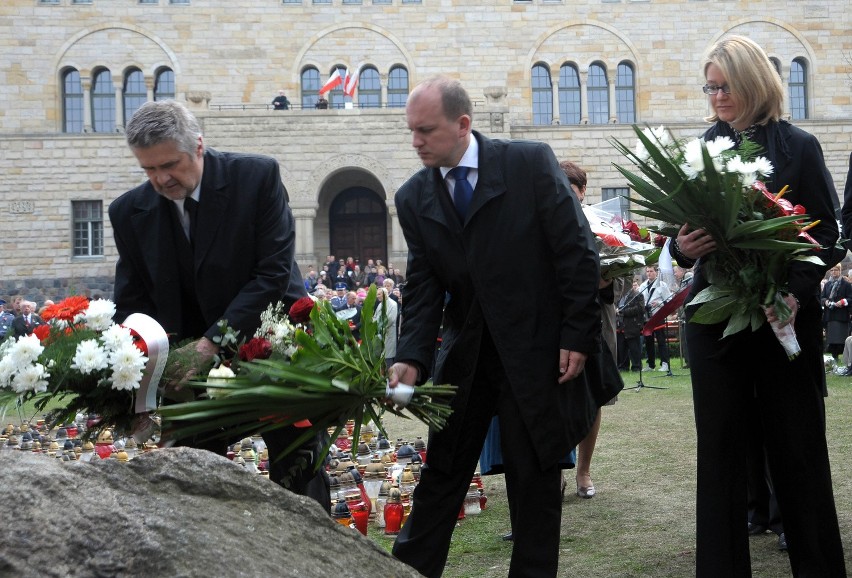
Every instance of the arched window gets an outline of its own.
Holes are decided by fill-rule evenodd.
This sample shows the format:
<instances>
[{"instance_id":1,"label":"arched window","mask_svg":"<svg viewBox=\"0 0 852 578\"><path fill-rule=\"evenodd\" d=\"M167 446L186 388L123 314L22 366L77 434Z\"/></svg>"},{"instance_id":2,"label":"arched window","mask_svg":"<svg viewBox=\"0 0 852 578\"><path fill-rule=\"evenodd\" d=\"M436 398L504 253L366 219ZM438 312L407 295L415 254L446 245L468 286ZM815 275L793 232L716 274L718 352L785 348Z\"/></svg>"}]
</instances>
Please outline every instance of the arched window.
<instances>
[{"instance_id":1,"label":"arched window","mask_svg":"<svg viewBox=\"0 0 852 578\"><path fill-rule=\"evenodd\" d=\"M387 95L389 108L404 107L407 101L409 90L409 77L407 69L401 66L395 66L391 68L388 78L388 86Z\"/></svg>"},{"instance_id":2,"label":"arched window","mask_svg":"<svg viewBox=\"0 0 852 578\"><path fill-rule=\"evenodd\" d=\"M167 100L171 100L175 99L176 92L174 72L168 68L164 68L157 71L154 87L154 101Z\"/></svg>"},{"instance_id":3,"label":"arched window","mask_svg":"<svg viewBox=\"0 0 852 578\"><path fill-rule=\"evenodd\" d=\"M372 67L366 67L361 70L358 83L358 106L361 108L376 108L381 107L381 85L380 76L377 70Z\"/></svg>"},{"instance_id":4,"label":"arched window","mask_svg":"<svg viewBox=\"0 0 852 578\"><path fill-rule=\"evenodd\" d=\"M590 65L588 75L587 94L589 113L589 122L592 124L608 124L609 116L608 85L606 71L604 67L598 63Z\"/></svg>"},{"instance_id":5,"label":"arched window","mask_svg":"<svg viewBox=\"0 0 852 578\"><path fill-rule=\"evenodd\" d=\"M314 108L318 97L318 92L321 86L319 74L318 70L313 67L308 67L301 72L301 102L302 108Z\"/></svg>"},{"instance_id":6,"label":"arched window","mask_svg":"<svg viewBox=\"0 0 852 578\"><path fill-rule=\"evenodd\" d=\"M635 81L634 70L631 64L622 62L618 65L617 70L615 91L616 93L616 114L619 123L633 123L636 121L635 108Z\"/></svg>"},{"instance_id":7,"label":"arched window","mask_svg":"<svg viewBox=\"0 0 852 578\"><path fill-rule=\"evenodd\" d=\"M559 92L559 112L561 124L579 124L581 119L581 98L579 74L576 66L571 64L563 64L560 69Z\"/></svg>"},{"instance_id":8,"label":"arched window","mask_svg":"<svg viewBox=\"0 0 852 578\"><path fill-rule=\"evenodd\" d=\"M63 131L67 133L82 133L84 128L83 97L83 92L81 80L79 72L74 69L69 69L63 75Z\"/></svg>"},{"instance_id":9,"label":"arched window","mask_svg":"<svg viewBox=\"0 0 852 578\"><path fill-rule=\"evenodd\" d=\"M96 132L114 132L116 127L115 120L115 92L110 71L106 69L102 69L94 75L91 98L92 102L92 114L93 130Z\"/></svg>"},{"instance_id":10,"label":"arched window","mask_svg":"<svg viewBox=\"0 0 852 578\"><path fill-rule=\"evenodd\" d=\"M147 101L147 91L143 73L137 69L130 69L126 74L123 88L124 110L124 126L129 120L139 107Z\"/></svg>"},{"instance_id":11,"label":"arched window","mask_svg":"<svg viewBox=\"0 0 852 578\"><path fill-rule=\"evenodd\" d=\"M804 60L800 58L797 58L792 61L790 69L789 90L790 111L792 119L796 120L808 118L807 66Z\"/></svg>"},{"instance_id":12,"label":"arched window","mask_svg":"<svg viewBox=\"0 0 852 578\"><path fill-rule=\"evenodd\" d=\"M549 68L543 64L535 64L532 69L532 87L533 125L546 125L551 124L553 112L552 93L552 85Z\"/></svg>"}]
</instances>

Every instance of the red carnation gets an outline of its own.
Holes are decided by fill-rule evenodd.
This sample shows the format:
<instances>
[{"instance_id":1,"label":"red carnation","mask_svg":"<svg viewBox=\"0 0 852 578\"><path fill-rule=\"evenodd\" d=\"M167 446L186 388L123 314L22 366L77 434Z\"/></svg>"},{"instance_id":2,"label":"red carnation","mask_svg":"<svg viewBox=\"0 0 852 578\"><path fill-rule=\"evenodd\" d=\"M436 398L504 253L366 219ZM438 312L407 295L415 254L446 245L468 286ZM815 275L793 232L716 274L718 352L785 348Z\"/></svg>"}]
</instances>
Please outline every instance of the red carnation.
<instances>
[{"instance_id":1,"label":"red carnation","mask_svg":"<svg viewBox=\"0 0 852 578\"><path fill-rule=\"evenodd\" d=\"M261 338L252 338L251 340L239 347L239 356L242 361L251 361L255 359L268 359L272 353L272 348L271 344L268 340Z\"/></svg>"},{"instance_id":2,"label":"red carnation","mask_svg":"<svg viewBox=\"0 0 852 578\"><path fill-rule=\"evenodd\" d=\"M40 342L44 343L47 338L49 337L50 333L50 326L47 324L42 324L34 327L33 333L39 338Z\"/></svg>"},{"instance_id":3,"label":"red carnation","mask_svg":"<svg viewBox=\"0 0 852 578\"><path fill-rule=\"evenodd\" d=\"M314 301L309 297L302 297L292 305L289 311L289 318L294 323L306 323L310 318L310 314L314 306Z\"/></svg>"}]
</instances>

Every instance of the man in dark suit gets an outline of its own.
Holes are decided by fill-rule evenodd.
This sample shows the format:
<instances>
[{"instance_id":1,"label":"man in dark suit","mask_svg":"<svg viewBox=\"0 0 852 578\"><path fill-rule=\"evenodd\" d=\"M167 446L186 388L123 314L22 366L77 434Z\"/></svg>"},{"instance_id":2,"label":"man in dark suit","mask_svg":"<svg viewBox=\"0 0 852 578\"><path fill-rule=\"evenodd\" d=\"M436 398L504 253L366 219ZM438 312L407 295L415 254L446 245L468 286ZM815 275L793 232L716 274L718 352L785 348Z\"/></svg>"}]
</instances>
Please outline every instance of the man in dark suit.
<instances>
[{"instance_id":1,"label":"man in dark suit","mask_svg":"<svg viewBox=\"0 0 852 578\"><path fill-rule=\"evenodd\" d=\"M251 338L260 324L260 315L270 303L281 301L288 305L306 293L294 255L294 223L276 160L265 156L220 152L205 147L197 120L184 106L173 101L148 102L138 109L126 127L127 142L149 180L110 203L109 214L119 255L116 267L115 298L118 322L133 312L142 312L156 319L175 342L196 338L185 348L195 352L194 370L205 366L220 349L211 339L219 333L217 323L223 318L245 338ZM276 454L299 435L297 428L283 428L263 436L270 451L271 479L280 482L291 464L289 459L275 461ZM291 490L310 495L330 508L327 484L321 472L315 476L310 465L288 483ZM226 439L209 448L224 455ZM304 450L311 459L320 459L314 446Z\"/></svg>"},{"instance_id":2,"label":"man in dark suit","mask_svg":"<svg viewBox=\"0 0 852 578\"><path fill-rule=\"evenodd\" d=\"M430 432L429 455L414 495L412 512L394 545L393 554L427 576L441 576L456 520L493 415L499 415L514 540L510 576L553 576L557 573L561 516L560 459L588 433L599 405L582 373L588 354L600 351L600 312L596 300L600 266L592 235L577 200L551 149L543 143L493 140L471 130L472 103L459 82L437 76L413 89L405 110L415 149L425 166L396 193L396 207L409 250L407 284L403 293L403 324L395 364L390 368L390 385L423 383L433 358L436 340L443 319L442 345L435 367L434 382L458 385L449 423L441 432ZM505 285L505 262L517 263L516 283ZM468 192L469 202L467 213L454 207ZM468 167L466 178L450 169Z\"/></svg>"},{"instance_id":3,"label":"man in dark suit","mask_svg":"<svg viewBox=\"0 0 852 578\"><path fill-rule=\"evenodd\" d=\"M36 304L30 301L22 301L21 306L22 310L20 315L14 319L12 323L13 334L16 338L32 334L36 327L44 323L41 317L34 312Z\"/></svg>"}]
</instances>

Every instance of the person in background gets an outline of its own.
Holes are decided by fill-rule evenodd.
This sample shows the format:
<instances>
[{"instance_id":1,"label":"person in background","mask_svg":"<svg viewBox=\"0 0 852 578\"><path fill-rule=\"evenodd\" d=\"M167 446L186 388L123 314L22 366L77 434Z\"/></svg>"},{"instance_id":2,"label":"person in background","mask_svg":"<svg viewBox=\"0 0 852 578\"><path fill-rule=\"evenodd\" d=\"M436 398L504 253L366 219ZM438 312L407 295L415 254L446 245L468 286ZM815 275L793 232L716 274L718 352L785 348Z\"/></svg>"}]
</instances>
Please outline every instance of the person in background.
<instances>
[{"instance_id":1,"label":"person in background","mask_svg":"<svg viewBox=\"0 0 852 578\"><path fill-rule=\"evenodd\" d=\"M328 109L329 105L329 103L325 98L324 96L320 95L315 105L316 110L317 109Z\"/></svg>"},{"instance_id":2,"label":"person in background","mask_svg":"<svg viewBox=\"0 0 852 578\"><path fill-rule=\"evenodd\" d=\"M5 308L7 301L0 299L0 342L2 342L8 334L10 336L14 334L14 330L12 328L12 324L15 318L15 314Z\"/></svg>"},{"instance_id":3,"label":"person in background","mask_svg":"<svg viewBox=\"0 0 852 578\"><path fill-rule=\"evenodd\" d=\"M273 109L277 111L285 110L289 110L290 106L290 102L286 95L285 90L280 90L277 96L272 100Z\"/></svg>"},{"instance_id":4,"label":"person in background","mask_svg":"<svg viewBox=\"0 0 852 578\"><path fill-rule=\"evenodd\" d=\"M295 238L294 222L276 160L262 155L221 152L205 146L198 121L184 105L170 100L144 103L126 125L126 142L149 180L118 197L108 208L118 254L114 291L117 323L136 311L155 318L176 343L190 342L181 348L191 360L191 371L167 389L169 397L188 399L194 394L181 383L211 365L220 348L212 339L220 334L220 319L249 339L260 325L260 314L272 303L283 302L287 308L306 293L294 256ZM297 452L278 460L279 454L303 433L297 427L285 427L262 434L270 452L270 479L282 484L286 477L292 491L313 497L330 512L329 482L322 468L314 473L313 464L325 457L319 454L325 440L319 435ZM220 439L207 443L191 439L177 440L225 455L226 443Z\"/></svg>"},{"instance_id":5,"label":"person in background","mask_svg":"<svg viewBox=\"0 0 852 578\"><path fill-rule=\"evenodd\" d=\"M704 87L713 114L705 120L714 124L701 137L708 142L725 135L739 148L745 138L758 145L774 169L766 185L773 195L789 185L785 198L793 205L801 204L818 224L808 231L821 247L812 251L824 264L798 260L789 264L785 301L793 313L785 323L792 323L802 352L791 361L767 322L753 332L749 327L722 338L727 321L711 325L690 322L693 308L687 305L687 328L697 438L696 577L751 576L747 519L747 441L750 424L760 424L769 472L782 517L793 576L846 577L845 560L834 500L827 442L824 404L825 378L822 344L819 286L826 271L843 257L834 247L839 236L835 214L836 193L817 138L783 120L784 88L775 67L761 47L746 37L733 35L722 38L711 49L703 63ZM709 286L704 258L715 250L718 242L702 229L691 229L688 223L681 228L669 249L676 262L687 267L696 263L690 299ZM765 311L768 322L779 321L774 306ZM852 217L852 205L847 198L843 214Z\"/></svg>"},{"instance_id":6,"label":"person in background","mask_svg":"<svg viewBox=\"0 0 852 578\"><path fill-rule=\"evenodd\" d=\"M633 371L641 371L641 339L645 316L645 304L643 294L639 291L640 281L636 277L632 282L631 289L624 294L618 302L617 313L620 319L623 332L624 345L626 349L625 365L622 369Z\"/></svg>"},{"instance_id":7,"label":"person in background","mask_svg":"<svg viewBox=\"0 0 852 578\"><path fill-rule=\"evenodd\" d=\"M613 361L617 363L616 322L616 309L614 301L616 293L621 294L623 290L624 279L620 278L614 281L600 278L598 285L598 300L601 310L602 331L601 336L605 346L604 353L612 355ZM590 473L591 462L600 428L602 413L599 409L591 429L588 434L580 443L577 448L576 471L575 479L577 496L586 499L592 499L597 493L592 481ZM584 204L587 184L587 174L583 169L571 161L567 160L560 162L560 167L568 179L572 189L580 203ZM617 400L617 396L608 401L604 405L614 405Z\"/></svg>"},{"instance_id":8,"label":"person in background","mask_svg":"<svg viewBox=\"0 0 852 578\"><path fill-rule=\"evenodd\" d=\"M663 305L672 294L670 289L663 280L658 278L658 267L654 265L645 268L646 279L639 289L645 302L646 312L646 318L650 319ZM655 327L652 335L646 337L645 342L647 358L647 369L654 371L656 362L656 349L659 353L660 365L659 371L668 372L670 359L665 323L660 327Z\"/></svg>"},{"instance_id":9,"label":"person in background","mask_svg":"<svg viewBox=\"0 0 852 578\"><path fill-rule=\"evenodd\" d=\"M458 385L446 428L430 432L428 457L413 495L411 512L393 546L393 555L428 577L440 577L447 559L452 533L493 416L499 415L506 481L514 538L509 576L555 576L558 568L561 517L560 458L589 432L599 406L582 372L590 353L600 351L600 314L597 302L598 257L590 227L550 147L541 142L493 140L471 130L473 107L469 96L459 82L442 76L427 79L412 90L406 104L406 121L423 168L402 185L395 196L398 219L410 250L396 363L389 370L389 388L426 381L442 326L442 343L435 367L434 382ZM516 283L506 284L504 263L515 263Z\"/></svg>"},{"instance_id":10,"label":"person in background","mask_svg":"<svg viewBox=\"0 0 852 578\"><path fill-rule=\"evenodd\" d=\"M823 308L823 319L825 326L825 352L831 355L836 360L838 356L842 354L845 340L849 335L850 307L852 303L852 285L841 275L841 267L839 263L829 270L830 275L821 292L821 301Z\"/></svg>"},{"instance_id":11,"label":"person in background","mask_svg":"<svg viewBox=\"0 0 852 578\"><path fill-rule=\"evenodd\" d=\"M36 307L36 303L31 301L23 300L21 303L21 314L14 319L12 323L12 329L14 337L20 337L32 334L36 327L44 323L40 316L35 311Z\"/></svg>"},{"instance_id":12,"label":"person in background","mask_svg":"<svg viewBox=\"0 0 852 578\"><path fill-rule=\"evenodd\" d=\"M387 367L392 366L396 356L398 336L398 306L397 302L389 297L389 290L385 287L381 287L377 289L376 307L374 318L377 323L381 321L383 309L385 312L386 324L384 328L383 340L384 342L384 353Z\"/></svg>"}]
</instances>

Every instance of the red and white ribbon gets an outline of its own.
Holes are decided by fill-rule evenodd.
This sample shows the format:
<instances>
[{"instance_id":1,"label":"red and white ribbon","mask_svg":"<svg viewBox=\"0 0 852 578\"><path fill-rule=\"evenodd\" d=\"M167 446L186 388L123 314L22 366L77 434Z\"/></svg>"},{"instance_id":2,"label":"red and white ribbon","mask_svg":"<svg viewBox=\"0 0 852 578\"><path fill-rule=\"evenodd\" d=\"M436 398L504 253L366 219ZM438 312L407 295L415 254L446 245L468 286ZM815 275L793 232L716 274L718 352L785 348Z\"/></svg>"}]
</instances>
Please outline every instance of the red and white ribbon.
<instances>
[{"instance_id":1,"label":"red and white ribbon","mask_svg":"<svg viewBox=\"0 0 852 578\"><path fill-rule=\"evenodd\" d=\"M164 371L168 357L169 347L168 336L160 324L150 316L140 313L133 313L121 324L138 333L145 343L148 350L148 358L143 377L140 383L140 387L136 395L135 408L136 413L142 413L156 410L156 397L158 385Z\"/></svg>"}]
</instances>

